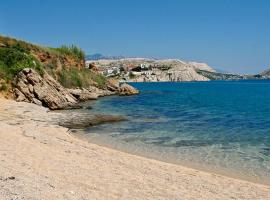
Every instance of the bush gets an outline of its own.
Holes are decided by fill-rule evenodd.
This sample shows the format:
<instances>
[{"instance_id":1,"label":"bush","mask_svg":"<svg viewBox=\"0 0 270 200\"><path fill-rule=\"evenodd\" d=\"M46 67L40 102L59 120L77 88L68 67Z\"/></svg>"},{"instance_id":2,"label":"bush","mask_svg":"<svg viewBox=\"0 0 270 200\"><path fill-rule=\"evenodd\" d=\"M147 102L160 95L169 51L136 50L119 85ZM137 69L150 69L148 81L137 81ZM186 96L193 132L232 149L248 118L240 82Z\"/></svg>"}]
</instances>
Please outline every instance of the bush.
<instances>
[{"instance_id":1,"label":"bush","mask_svg":"<svg viewBox=\"0 0 270 200\"><path fill-rule=\"evenodd\" d=\"M39 61L31 55L19 50L19 47L15 48L0 48L0 77L4 78L5 79L11 79L20 71L25 68L33 68L35 69L42 75L44 71Z\"/></svg>"}]
</instances>

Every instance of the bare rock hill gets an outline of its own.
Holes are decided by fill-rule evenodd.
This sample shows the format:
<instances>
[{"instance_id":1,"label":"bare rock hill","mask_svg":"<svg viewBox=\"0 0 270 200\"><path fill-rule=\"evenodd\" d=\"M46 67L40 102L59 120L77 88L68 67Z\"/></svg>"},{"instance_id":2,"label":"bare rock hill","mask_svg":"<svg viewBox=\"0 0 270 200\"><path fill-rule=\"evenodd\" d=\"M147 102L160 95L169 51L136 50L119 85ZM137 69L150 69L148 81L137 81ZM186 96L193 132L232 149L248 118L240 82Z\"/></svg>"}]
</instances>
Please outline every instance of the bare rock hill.
<instances>
[{"instance_id":1,"label":"bare rock hill","mask_svg":"<svg viewBox=\"0 0 270 200\"><path fill-rule=\"evenodd\" d=\"M99 72L104 74L107 76L113 76L117 77L122 80L130 82L170 82L193 81L207 81L210 79L197 72L199 70L205 70L211 72L216 71L210 67L206 64L193 62L188 63L177 59L157 60L153 59L137 58L124 58L126 59L111 60L107 60L87 61L87 64L95 66Z\"/></svg>"}]
</instances>

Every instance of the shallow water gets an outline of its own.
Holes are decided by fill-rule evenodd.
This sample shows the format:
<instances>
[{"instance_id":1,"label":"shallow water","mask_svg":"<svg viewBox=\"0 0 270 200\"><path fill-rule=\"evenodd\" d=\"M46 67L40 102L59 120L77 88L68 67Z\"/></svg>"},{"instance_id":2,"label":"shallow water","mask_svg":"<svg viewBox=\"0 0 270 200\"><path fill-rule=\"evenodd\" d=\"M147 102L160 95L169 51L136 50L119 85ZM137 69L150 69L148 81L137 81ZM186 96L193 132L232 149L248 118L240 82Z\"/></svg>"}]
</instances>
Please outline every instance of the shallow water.
<instances>
[{"instance_id":1,"label":"shallow water","mask_svg":"<svg viewBox=\"0 0 270 200\"><path fill-rule=\"evenodd\" d=\"M124 97L113 96L103 98L99 100L85 103L85 107L92 105L92 110L85 109L78 112L114 114L119 114L127 116L129 121L92 127L84 131L86 137L98 143L129 152L159 159L166 161L218 172L235 175L246 179L264 183L270 183L270 80L255 80L253 81L224 81L177 83L133 83L132 85L140 90L140 95ZM83 133L77 130L78 134Z\"/></svg>"}]
</instances>

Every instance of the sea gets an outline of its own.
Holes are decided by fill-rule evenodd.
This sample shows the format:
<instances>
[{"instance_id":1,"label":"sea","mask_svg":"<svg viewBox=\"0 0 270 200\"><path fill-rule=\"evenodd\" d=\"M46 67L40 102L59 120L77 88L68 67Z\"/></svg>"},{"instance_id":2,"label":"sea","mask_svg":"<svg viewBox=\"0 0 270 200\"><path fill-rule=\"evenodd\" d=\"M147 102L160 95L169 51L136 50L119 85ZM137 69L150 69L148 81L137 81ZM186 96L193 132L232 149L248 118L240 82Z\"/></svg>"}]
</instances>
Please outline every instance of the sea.
<instances>
[{"instance_id":1,"label":"sea","mask_svg":"<svg viewBox=\"0 0 270 200\"><path fill-rule=\"evenodd\" d=\"M140 95L130 96L115 96L103 97L96 101L83 102L84 109L68 111L71 112L80 112L126 116L127 121L103 124L82 130L73 130L74 134L98 144L130 153L155 159L198 169L270 185L270 80L240 80L238 81L181 82L135 83L129 83L140 91Z\"/></svg>"}]
</instances>

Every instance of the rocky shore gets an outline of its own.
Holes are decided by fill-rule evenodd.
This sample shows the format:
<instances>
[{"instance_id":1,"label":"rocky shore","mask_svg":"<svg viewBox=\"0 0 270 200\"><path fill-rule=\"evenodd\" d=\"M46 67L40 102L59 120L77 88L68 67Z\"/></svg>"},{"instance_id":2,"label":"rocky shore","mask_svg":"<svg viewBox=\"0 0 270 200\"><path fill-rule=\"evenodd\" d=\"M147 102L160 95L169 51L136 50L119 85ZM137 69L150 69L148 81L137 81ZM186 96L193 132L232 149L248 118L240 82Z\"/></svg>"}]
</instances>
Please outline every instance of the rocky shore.
<instances>
[{"instance_id":1,"label":"rocky shore","mask_svg":"<svg viewBox=\"0 0 270 200\"><path fill-rule=\"evenodd\" d=\"M0 199L6 200L15 199L21 200L54 199L67 199L71 200L86 199L100 200L104 199L116 200L120 199L145 200L159 199L164 200L182 199L221 200L233 199L244 200L263 200L270 199L270 187L226 177L219 175L200 171L180 166L132 155L93 144L77 138L71 134L67 128L59 126L59 122L67 117L58 112L50 112L47 108L24 102L17 102L0 98L0 178Z\"/></svg>"},{"instance_id":2,"label":"rocky shore","mask_svg":"<svg viewBox=\"0 0 270 200\"><path fill-rule=\"evenodd\" d=\"M108 80L108 82L104 88L100 88L95 86L90 86L86 88L69 89L65 88L48 74L46 71L43 77L40 75L33 69L26 68L19 72L15 79L14 83L14 87L13 91L15 96L16 101L21 101L25 102L34 103L38 105L47 107L53 110L62 109L72 108L76 107L77 103L81 101L96 100L98 97L112 95L133 95L140 93L135 88L125 83L125 84L120 85L118 81L114 80Z\"/></svg>"}]
</instances>

